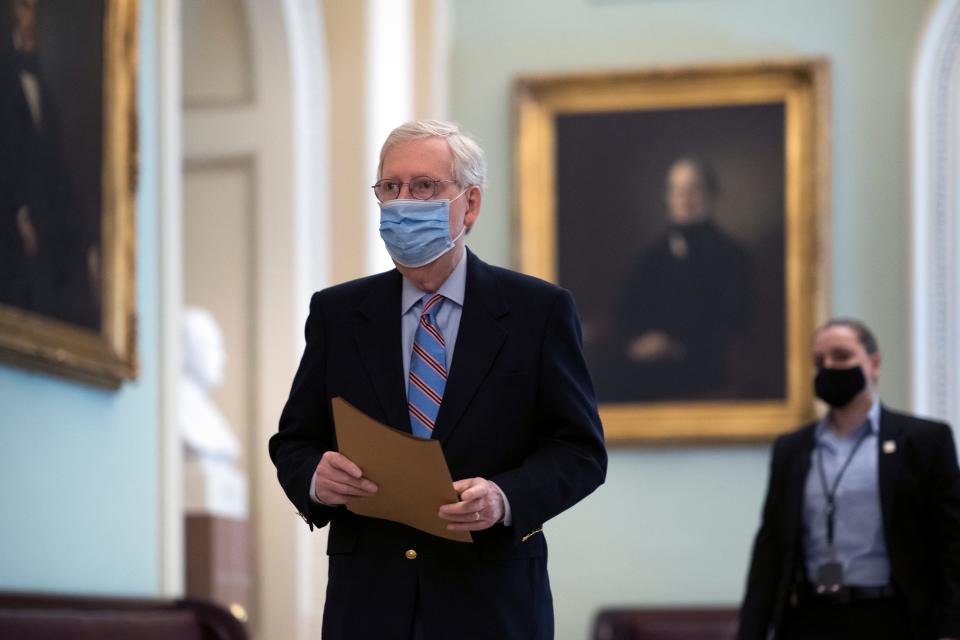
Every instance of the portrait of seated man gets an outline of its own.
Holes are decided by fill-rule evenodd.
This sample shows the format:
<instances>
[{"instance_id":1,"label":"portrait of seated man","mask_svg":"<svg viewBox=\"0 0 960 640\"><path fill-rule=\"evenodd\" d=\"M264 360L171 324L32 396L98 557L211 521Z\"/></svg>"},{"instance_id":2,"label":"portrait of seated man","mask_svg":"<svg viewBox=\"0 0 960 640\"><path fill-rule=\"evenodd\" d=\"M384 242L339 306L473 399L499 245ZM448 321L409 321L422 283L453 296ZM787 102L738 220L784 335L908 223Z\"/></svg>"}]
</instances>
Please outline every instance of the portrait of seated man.
<instances>
[{"instance_id":1,"label":"portrait of seated man","mask_svg":"<svg viewBox=\"0 0 960 640\"><path fill-rule=\"evenodd\" d=\"M620 378L622 384L646 400L673 400L727 397L732 394L730 361L736 340L745 334L752 303L750 256L746 248L717 223L714 214L719 188L715 172L705 161L694 157L681 157L670 165L666 181L667 228L639 257L628 274L622 293L618 317L620 354L623 362Z\"/></svg>"},{"instance_id":2,"label":"portrait of seated man","mask_svg":"<svg viewBox=\"0 0 960 640\"><path fill-rule=\"evenodd\" d=\"M0 285L0 303L98 331L100 327L100 290L99 185L100 125L87 115L100 112L99 84L70 102L72 113L66 118L60 108L64 82L80 83L82 79L63 79L63 67L68 63L52 54L45 55L44 40L57 40L59 54L76 49L92 49L84 44L85 36L101 37L83 26L98 25L103 18L99 13L79 22L72 20L83 5L48 5L36 0L4 0L0 5L0 141ZM60 33L69 26L78 25L77 31L61 43ZM86 129L78 136L65 131L64 122ZM72 61L79 64L98 53L98 48ZM68 151L69 142L83 140L78 147Z\"/></svg>"}]
</instances>

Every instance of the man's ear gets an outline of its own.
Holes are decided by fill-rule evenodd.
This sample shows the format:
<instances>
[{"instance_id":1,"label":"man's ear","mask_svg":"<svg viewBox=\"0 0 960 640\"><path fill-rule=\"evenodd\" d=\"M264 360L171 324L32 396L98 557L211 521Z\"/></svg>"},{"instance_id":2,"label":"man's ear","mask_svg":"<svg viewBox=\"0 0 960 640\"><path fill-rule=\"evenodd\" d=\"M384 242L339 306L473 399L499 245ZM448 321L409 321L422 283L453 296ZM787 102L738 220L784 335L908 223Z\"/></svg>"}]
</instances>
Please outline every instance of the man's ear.
<instances>
[{"instance_id":1,"label":"man's ear","mask_svg":"<svg viewBox=\"0 0 960 640\"><path fill-rule=\"evenodd\" d=\"M482 190L477 186L471 186L465 195L467 202L467 208L464 219L464 225L470 230L479 216L482 199Z\"/></svg>"},{"instance_id":2,"label":"man's ear","mask_svg":"<svg viewBox=\"0 0 960 640\"><path fill-rule=\"evenodd\" d=\"M871 370L870 375L872 384L876 384L878 382L882 359L879 352L872 354L867 354L871 364Z\"/></svg>"}]
</instances>

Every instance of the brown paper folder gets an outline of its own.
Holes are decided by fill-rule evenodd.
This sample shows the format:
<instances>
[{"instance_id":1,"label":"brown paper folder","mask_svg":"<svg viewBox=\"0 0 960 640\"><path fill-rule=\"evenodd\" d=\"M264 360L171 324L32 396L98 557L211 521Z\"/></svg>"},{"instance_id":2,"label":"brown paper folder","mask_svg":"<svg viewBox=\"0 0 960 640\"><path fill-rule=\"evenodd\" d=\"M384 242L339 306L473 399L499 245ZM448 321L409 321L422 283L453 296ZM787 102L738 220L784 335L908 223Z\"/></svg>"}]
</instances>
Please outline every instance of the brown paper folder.
<instances>
[{"instance_id":1,"label":"brown paper folder","mask_svg":"<svg viewBox=\"0 0 960 640\"><path fill-rule=\"evenodd\" d=\"M407 525L437 536L460 542L473 542L469 532L447 530L447 522L438 517L440 505L458 502L459 498L452 486L453 482L439 442L415 437L377 422L341 398L332 398L332 407L339 452L359 466L365 476L378 485L378 492L372 496L352 501L346 508L359 515L387 519Z\"/></svg>"}]
</instances>

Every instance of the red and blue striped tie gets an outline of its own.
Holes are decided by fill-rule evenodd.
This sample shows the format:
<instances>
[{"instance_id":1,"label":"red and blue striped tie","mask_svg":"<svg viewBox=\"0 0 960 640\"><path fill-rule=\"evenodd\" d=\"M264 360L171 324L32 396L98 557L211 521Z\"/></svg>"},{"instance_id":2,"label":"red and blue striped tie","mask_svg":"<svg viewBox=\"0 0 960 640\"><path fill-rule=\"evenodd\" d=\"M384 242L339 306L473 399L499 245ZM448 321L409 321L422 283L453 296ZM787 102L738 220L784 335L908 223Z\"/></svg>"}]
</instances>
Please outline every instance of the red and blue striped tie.
<instances>
[{"instance_id":1,"label":"red and blue striped tie","mask_svg":"<svg viewBox=\"0 0 960 640\"><path fill-rule=\"evenodd\" d=\"M427 294L420 300L423 304L418 326L414 338L413 349L411 354L407 397L413 435L427 439L431 437L439 410L447 380L445 342L436 322L436 316L445 298L439 294Z\"/></svg>"}]
</instances>

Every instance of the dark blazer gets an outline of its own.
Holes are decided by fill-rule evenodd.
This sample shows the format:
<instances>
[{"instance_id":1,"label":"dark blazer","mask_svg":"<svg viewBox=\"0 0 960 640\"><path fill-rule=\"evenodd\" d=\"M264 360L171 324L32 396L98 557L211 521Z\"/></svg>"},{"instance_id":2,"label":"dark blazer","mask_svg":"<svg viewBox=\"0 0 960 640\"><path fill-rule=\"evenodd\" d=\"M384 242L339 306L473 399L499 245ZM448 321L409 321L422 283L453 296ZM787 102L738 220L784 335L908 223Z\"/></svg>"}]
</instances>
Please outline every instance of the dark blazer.
<instances>
[{"instance_id":1,"label":"dark blazer","mask_svg":"<svg viewBox=\"0 0 960 640\"><path fill-rule=\"evenodd\" d=\"M314 294L306 327L306 348L269 450L285 492L310 526L331 525L328 545L329 579L323 627L324 638L408 639L416 601L426 637L545 639L554 637L552 602L546 570L547 544L541 530L544 523L593 491L605 479L606 453L592 386L581 352L580 327L570 293L540 280L485 264L468 251L465 298L454 356L433 437L440 441L454 480L479 476L495 482L510 500L513 522L474 534L475 544L450 542L389 521L357 516L346 509L318 506L309 497L313 473L324 451L336 449L329 399L338 395L371 416L399 430L410 432L402 367L400 307L402 276L395 270L336 286ZM408 548L418 552L415 560L406 559Z\"/></svg>"},{"instance_id":2,"label":"dark blazer","mask_svg":"<svg viewBox=\"0 0 960 640\"><path fill-rule=\"evenodd\" d=\"M960 636L960 476L952 433L949 426L881 408L878 445L878 468L883 527L891 568L892 582L905 598L916 640ZM756 538L740 620L738 640L760 640L768 637L768 630L778 631L793 583L803 574L802 521L805 482L815 441L815 423L776 439L773 449L769 485L760 528ZM883 443L893 440L896 450L886 454Z\"/></svg>"}]
</instances>

